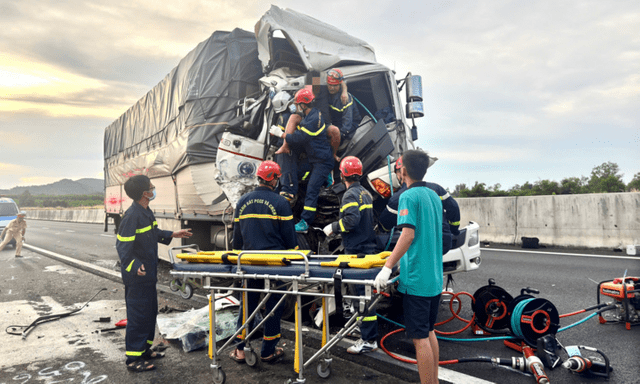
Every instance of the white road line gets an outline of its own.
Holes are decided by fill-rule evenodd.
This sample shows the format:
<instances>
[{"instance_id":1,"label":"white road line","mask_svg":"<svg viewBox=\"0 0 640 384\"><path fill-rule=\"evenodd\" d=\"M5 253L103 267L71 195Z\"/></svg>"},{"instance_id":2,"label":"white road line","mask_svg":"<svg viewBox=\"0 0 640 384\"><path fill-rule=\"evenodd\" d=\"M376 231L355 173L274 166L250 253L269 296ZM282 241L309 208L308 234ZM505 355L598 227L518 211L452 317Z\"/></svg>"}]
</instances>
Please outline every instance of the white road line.
<instances>
[{"instance_id":1,"label":"white road line","mask_svg":"<svg viewBox=\"0 0 640 384\"><path fill-rule=\"evenodd\" d=\"M71 230L66 230L66 232L74 233L77 231Z\"/></svg>"},{"instance_id":2,"label":"white road line","mask_svg":"<svg viewBox=\"0 0 640 384\"><path fill-rule=\"evenodd\" d=\"M438 378L441 380L445 380L452 383L457 384L495 384L495 383L454 371L443 367L438 367Z\"/></svg>"},{"instance_id":3,"label":"white road line","mask_svg":"<svg viewBox=\"0 0 640 384\"><path fill-rule=\"evenodd\" d=\"M100 236L105 237L113 238L116 236L110 235L101 234Z\"/></svg>"},{"instance_id":4,"label":"white road line","mask_svg":"<svg viewBox=\"0 0 640 384\"><path fill-rule=\"evenodd\" d=\"M481 251L511 252L522 253L533 253L553 255L573 256L580 257L605 258L610 258L630 260L640 260L640 257L624 256L603 255L585 254L572 253L550 252L539 251L519 250L500 249L490 248L485 248Z\"/></svg>"}]
</instances>

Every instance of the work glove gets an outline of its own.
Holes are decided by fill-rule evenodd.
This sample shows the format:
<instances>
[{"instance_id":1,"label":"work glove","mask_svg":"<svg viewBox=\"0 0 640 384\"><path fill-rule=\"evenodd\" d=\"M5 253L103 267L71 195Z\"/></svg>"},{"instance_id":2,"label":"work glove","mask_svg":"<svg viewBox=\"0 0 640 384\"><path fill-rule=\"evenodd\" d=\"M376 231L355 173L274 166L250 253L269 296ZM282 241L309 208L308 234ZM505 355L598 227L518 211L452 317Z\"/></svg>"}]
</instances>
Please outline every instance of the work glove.
<instances>
[{"instance_id":1,"label":"work glove","mask_svg":"<svg viewBox=\"0 0 640 384\"><path fill-rule=\"evenodd\" d=\"M330 225L325 226L323 230L326 236L330 236L333 232L332 228L332 224L328 224Z\"/></svg>"},{"instance_id":2,"label":"work glove","mask_svg":"<svg viewBox=\"0 0 640 384\"><path fill-rule=\"evenodd\" d=\"M281 138L284 136L284 132L278 126L274 125L272 125L269 130L270 134L279 138Z\"/></svg>"},{"instance_id":3,"label":"work glove","mask_svg":"<svg viewBox=\"0 0 640 384\"><path fill-rule=\"evenodd\" d=\"M380 292L386 288L387 284L388 281L392 272L392 271L389 267L383 266L382 270L379 272L374 281L374 286L378 292Z\"/></svg>"}]
</instances>

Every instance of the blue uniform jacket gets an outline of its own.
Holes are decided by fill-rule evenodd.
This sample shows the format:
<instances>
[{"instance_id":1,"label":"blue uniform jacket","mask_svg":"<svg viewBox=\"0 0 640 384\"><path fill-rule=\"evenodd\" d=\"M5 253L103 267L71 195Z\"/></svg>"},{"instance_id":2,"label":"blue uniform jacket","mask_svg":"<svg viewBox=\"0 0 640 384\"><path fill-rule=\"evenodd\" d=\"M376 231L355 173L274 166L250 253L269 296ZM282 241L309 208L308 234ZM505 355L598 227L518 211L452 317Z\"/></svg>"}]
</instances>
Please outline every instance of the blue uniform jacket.
<instances>
[{"instance_id":1,"label":"blue uniform jacket","mask_svg":"<svg viewBox=\"0 0 640 384\"><path fill-rule=\"evenodd\" d=\"M303 119L300 123L297 130L293 134L285 136L287 142L295 151L303 151L306 153L310 163L318 163L333 160L333 153L327 133L328 128L321 113L315 108L313 108Z\"/></svg>"},{"instance_id":2,"label":"blue uniform jacket","mask_svg":"<svg viewBox=\"0 0 640 384\"><path fill-rule=\"evenodd\" d=\"M426 186L438 194L442 202L444 212L443 217L443 234L445 230L454 235L459 235L460 216L460 212L458 204L443 187L436 183L426 182Z\"/></svg>"},{"instance_id":3,"label":"blue uniform jacket","mask_svg":"<svg viewBox=\"0 0 640 384\"><path fill-rule=\"evenodd\" d=\"M148 208L144 208L134 201L122 218L119 228L116 243L116 247L120 260L122 277L125 285L144 284L153 284L157 283L158 248L157 243L170 244L173 232L159 229L153 212ZM138 276L137 272L142 264L146 272L146 276Z\"/></svg>"},{"instance_id":4,"label":"blue uniform jacket","mask_svg":"<svg viewBox=\"0 0 640 384\"><path fill-rule=\"evenodd\" d=\"M348 94L349 99L346 105L342 104L340 92L330 96L330 101L329 105L332 123L339 128L341 133L341 140L350 140L353 136L362 118L361 117L352 95Z\"/></svg>"},{"instance_id":5,"label":"blue uniform jacket","mask_svg":"<svg viewBox=\"0 0 640 384\"><path fill-rule=\"evenodd\" d=\"M297 241L293 216L289 202L268 187L261 186L242 196L238 202L234 214L234 227L233 248L237 250L289 250L297 248Z\"/></svg>"},{"instance_id":6,"label":"blue uniform jacket","mask_svg":"<svg viewBox=\"0 0 640 384\"><path fill-rule=\"evenodd\" d=\"M372 195L358 182L354 182L346 191L343 196L339 217L339 221L332 223L332 231L335 233L342 233L343 243L346 254L352 254L363 253L370 254L374 252L376 247L376 240L374 228L374 219L372 201Z\"/></svg>"}]
</instances>

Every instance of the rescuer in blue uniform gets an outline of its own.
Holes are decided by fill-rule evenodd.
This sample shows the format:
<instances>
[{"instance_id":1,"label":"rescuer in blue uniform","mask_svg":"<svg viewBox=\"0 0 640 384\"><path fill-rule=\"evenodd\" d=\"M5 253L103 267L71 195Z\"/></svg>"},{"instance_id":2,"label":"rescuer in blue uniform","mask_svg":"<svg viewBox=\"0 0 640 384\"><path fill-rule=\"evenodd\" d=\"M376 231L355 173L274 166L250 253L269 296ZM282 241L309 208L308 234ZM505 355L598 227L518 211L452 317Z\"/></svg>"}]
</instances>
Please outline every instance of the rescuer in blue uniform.
<instances>
[{"instance_id":1,"label":"rescuer in blue uniform","mask_svg":"<svg viewBox=\"0 0 640 384\"><path fill-rule=\"evenodd\" d=\"M345 254L374 254L376 250L376 240L374 228L373 201L371 194L358 182L363 172L362 162L357 157L348 156L341 161L340 166L341 177L347 188L342 198L339 220L328 225L323 230L327 237L334 233L341 233ZM376 311L374 310L364 315L360 327L361 338L346 351L352 354L357 354L375 351L377 347L378 328ZM366 288L362 285L354 285L355 290L358 295L364 295Z\"/></svg>"},{"instance_id":2,"label":"rescuer in blue uniform","mask_svg":"<svg viewBox=\"0 0 640 384\"><path fill-rule=\"evenodd\" d=\"M309 226L315 218L318 197L321 187L327 180L334 166L334 157L328 134L328 128L321 113L311 105L315 97L310 89L304 88L295 93L295 101L298 111L302 112L304 116L297 129L293 134L282 133L278 127L271 127L270 133L275 136L284 138L293 151L305 152L311 168L306 193L303 212L300 221L294 226L297 232L307 232ZM298 173L296 156L292 156L292 163L287 171L294 175Z\"/></svg>"},{"instance_id":3,"label":"rescuer in blue uniform","mask_svg":"<svg viewBox=\"0 0 640 384\"><path fill-rule=\"evenodd\" d=\"M458 204L455 200L443 187L438 184L430 182L426 182L427 187L437 193L442 202L443 208L443 222L442 226L443 240L443 254L445 254L451 249L453 237L459 235L460 216L460 212ZM395 168L395 173L402 186L389 200L385 209L380 215L379 220L381 226L384 231L390 231L396 226L399 201L401 195L407 188L402 179L401 171L402 165L402 156L396 161Z\"/></svg>"},{"instance_id":4,"label":"rescuer in blue uniform","mask_svg":"<svg viewBox=\"0 0 640 384\"><path fill-rule=\"evenodd\" d=\"M234 227L233 248L237 250L286 250L297 249L297 240L294 225L294 220L290 205L285 198L274 192L281 174L280 166L272 161L263 161L256 172L260 185L255 190L244 195L238 201L234 215ZM276 348L281 336L280 321L285 305L280 305L264 325L261 359L266 362L275 362L284 355L284 349ZM229 357L238 362L245 362L244 341L246 330L237 337L238 344ZM250 291L247 295L248 301L248 317L255 309L259 301L260 293ZM265 305L267 313L271 312L282 296L273 293ZM252 279L247 279L247 288L262 288L263 283ZM238 319L238 328L242 325L245 318L241 310Z\"/></svg>"},{"instance_id":5,"label":"rescuer in blue uniform","mask_svg":"<svg viewBox=\"0 0 640 384\"><path fill-rule=\"evenodd\" d=\"M351 140L361 120L359 111L355 104L354 98L351 94L347 94L347 102L342 101L341 85L344 77L340 69L334 68L327 72L327 87L329 95L329 107L332 123L340 129L341 143Z\"/></svg>"},{"instance_id":6,"label":"rescuer in blue uniform","mask_svg":"<svg viewBox=\"0 0 640 384\"><path fill-rule=\"evenodd\" d=\"M189 228L174 232L159 229L153 212L149 209L148 205L156 196L155 188L148 177L144 175L138 175L130 178L124 183L124 190L133 202L122 218L118 231L116 246L120 260L122 277L125 288L125 298L127 313L127 323L125 341L127 369L137 372L155 369L154 365L146 360L164 357L162 353L151 350L155 334L158 306L156 285L157 281L158 251L158 243L169 245L172 238L183 238L193 236Z\"/></svg>"}]
</instances>

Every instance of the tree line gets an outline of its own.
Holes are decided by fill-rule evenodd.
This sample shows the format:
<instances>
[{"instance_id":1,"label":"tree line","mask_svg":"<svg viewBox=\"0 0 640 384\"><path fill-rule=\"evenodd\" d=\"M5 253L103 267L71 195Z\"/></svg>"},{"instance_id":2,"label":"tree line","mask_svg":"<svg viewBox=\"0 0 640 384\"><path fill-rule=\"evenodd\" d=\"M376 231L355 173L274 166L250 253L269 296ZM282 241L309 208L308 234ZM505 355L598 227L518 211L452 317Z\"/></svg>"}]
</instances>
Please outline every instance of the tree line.
<instances>
[{"instance_id":1,"label":"tree line","mask_svg":"<svg viewBox=\"0 0 640 384\"><path fill-rule=\"evenodd\" d=\"M78 195L59 195L55 196L45 195L31 195L29 191L25 190L21 195L15 196L8 196L17 201L20 207L26 207L45 208L49 207L58 208L67 208L90 207L104 204L104 194Z\"/></svg>"},{"instance_id":2,"label":"tree line","mask_svg":"<svg viewBox=\"0 0 640 384\"><path fill-rule=\"evenodd\" d=\"M564 178L559 182L551 180L542 180L532 183L528 181L521 185L517 184L507 190L501 189L500 183L490 186L476 181L472 187L464 184L457 184L451 195L455 197L489 197L512 196L550 195L571 194L601 193L620 192L640 192L640 172L636 173L631 181L626 185L622 179L622 174L617 164L612 162L606 162L593 168L590 177L585 176Z\"/></svg>"}]
</instances>

